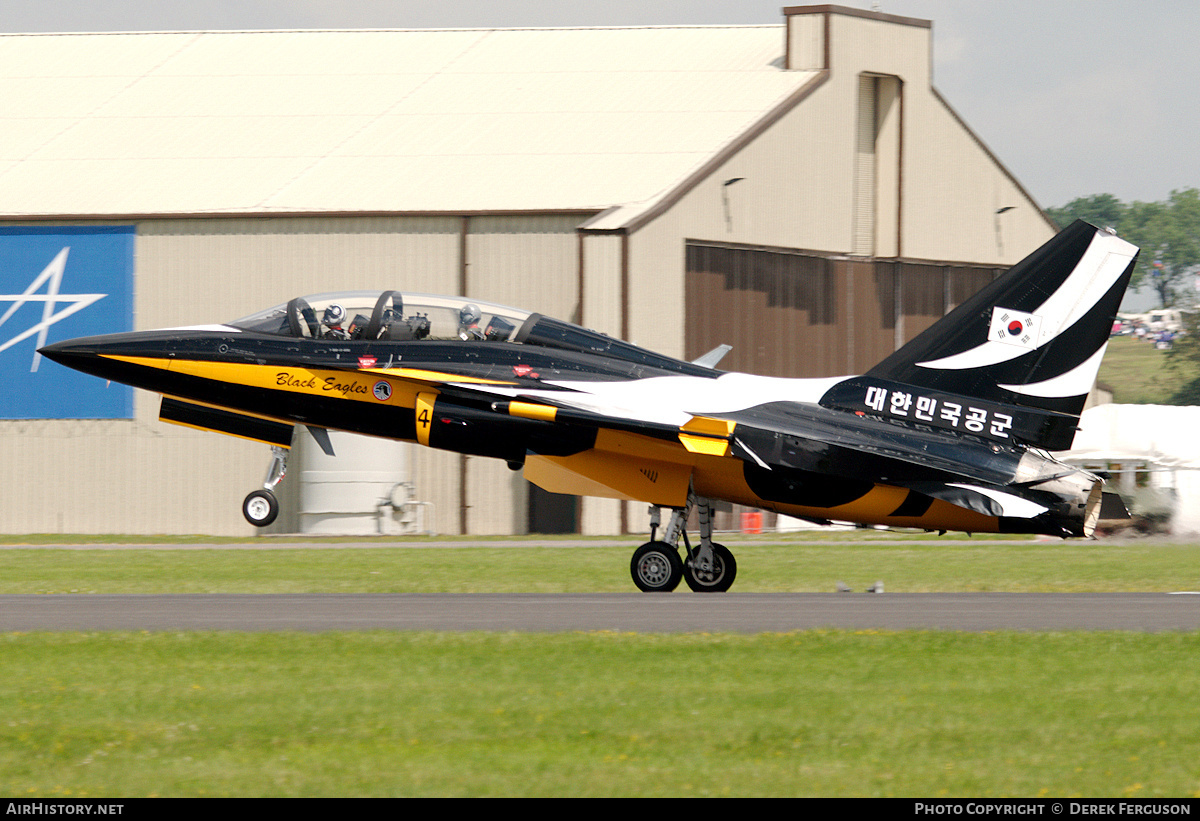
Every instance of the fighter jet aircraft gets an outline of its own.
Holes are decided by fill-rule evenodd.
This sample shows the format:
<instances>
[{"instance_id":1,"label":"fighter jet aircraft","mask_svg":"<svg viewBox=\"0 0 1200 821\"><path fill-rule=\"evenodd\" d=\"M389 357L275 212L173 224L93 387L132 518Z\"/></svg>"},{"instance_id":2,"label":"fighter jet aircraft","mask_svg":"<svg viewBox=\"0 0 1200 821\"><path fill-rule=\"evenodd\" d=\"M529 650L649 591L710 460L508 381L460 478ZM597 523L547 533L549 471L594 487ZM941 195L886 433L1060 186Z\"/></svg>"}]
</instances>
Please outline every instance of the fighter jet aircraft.
<instances>
[{"instance_id":1,"label":"fighter jet aircraft","mask_svg":"<svg viewBox=\"0 0 1200 821\"><path fill-rule=\"evenodd\" d=\"M650 505L650 538L631 557L632 581L643 591L672 591L682 579L695 591L727 591L737 574L733 553L712 540L711 504L718 499L824 523L845 522L889 527L1091 537L1103 503L1102 478L1055 460L1048 452L1069 448L1137 257L1137 248L1106 231L1078 221L863 375L816 379L771 378L714 369L725 346L693 362L680 361L548 316L468 299L392 291L325 294L300 298L226 324L88 337L50 345L40 353L71 368L162 394L161 420L266 442L276 449L265 485L247 496L242 512L253 525L269 525L279 510L272 490L282 476L295 425L308 426L327 449L326 428L397 439L461 453L498 458L547 491L644 501ZM698 510L699 542L688 540L684 525L691 510ZM672 512L664 528L659 513L664 506Z\"/></svg>"}]
</instances>

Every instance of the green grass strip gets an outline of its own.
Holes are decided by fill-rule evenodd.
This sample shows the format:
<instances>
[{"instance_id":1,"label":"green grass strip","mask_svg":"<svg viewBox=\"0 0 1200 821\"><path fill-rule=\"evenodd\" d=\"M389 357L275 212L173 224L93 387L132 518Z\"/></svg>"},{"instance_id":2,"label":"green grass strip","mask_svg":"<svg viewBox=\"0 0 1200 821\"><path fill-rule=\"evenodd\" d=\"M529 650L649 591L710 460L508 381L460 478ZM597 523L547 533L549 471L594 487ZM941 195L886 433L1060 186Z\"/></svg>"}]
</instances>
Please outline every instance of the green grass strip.
<instances>
[{"instance_id":1,"label":"green grass strip","mask_svg":"<svg viewBox=\"0 0 1200 821\"><path fill-rule=\"evenodd\" d=\"M319 635L186 633L12 634L0 636L0 792L13 797L278 796L1200 796L1200 638L1199 634L878 632L816 631L781 635L454 634L332 633Z\"/></svg>"},{"instance_id":2,"label":"green grass strip","mask_svg":"<svg viewBox=\"0 0 1200 821\"><path fill-rule=\"evenodd\" d=\"M487 593L632 592L628 563L636 539L625 546L580 547L328 548L259 550L194 548L167 550L136 548L60 549L0 548L0 593L349 593L424 592ZM1200 590L1200 545L1138 542L1012 542L952 544L933 542L911 544L815 542L767 544L732 544L739 566L734 592L832 592L839 580L859 591L882 579L888 592L973 591L1047 592L1160 591Z\"/></svg>"},{"instance_id":3,"label":"green grass strip","mask_svg":"<svg viewBox=\"0 0 1200 821\"><path fill-rule=\"evenodd\" d=\"M1178 361L1173 368L1165 351L1157 350L1152 342L1138 342L1131 335L1111 339L1100 368L1097 381L1114 389L1114 402L1129 404L1161 404L1166 402L1185 384L1197 376L1195 365Z\"/></svg>"}]
</instances>

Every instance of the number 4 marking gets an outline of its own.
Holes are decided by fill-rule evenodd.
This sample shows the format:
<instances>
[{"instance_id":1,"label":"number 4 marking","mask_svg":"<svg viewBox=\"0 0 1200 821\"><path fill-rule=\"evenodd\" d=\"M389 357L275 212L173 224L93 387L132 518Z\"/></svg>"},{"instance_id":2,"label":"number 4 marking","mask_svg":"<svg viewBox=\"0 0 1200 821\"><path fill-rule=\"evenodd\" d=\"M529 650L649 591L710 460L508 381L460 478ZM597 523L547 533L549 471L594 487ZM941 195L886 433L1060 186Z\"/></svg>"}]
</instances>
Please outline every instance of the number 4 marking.
<instances>
[{"instance_id":1,"label":"number 4 marking","mask_svg":"<svg viewBox=\"0 0 1200 821\"><path fill-rule=\"evenodd\" d=\"M429 446L430 432L434 406L436 401L437 393L431 392L422 392L417 394L415 404L415 423L417 440L421 445Z\"/></svg>"}]
</instances>

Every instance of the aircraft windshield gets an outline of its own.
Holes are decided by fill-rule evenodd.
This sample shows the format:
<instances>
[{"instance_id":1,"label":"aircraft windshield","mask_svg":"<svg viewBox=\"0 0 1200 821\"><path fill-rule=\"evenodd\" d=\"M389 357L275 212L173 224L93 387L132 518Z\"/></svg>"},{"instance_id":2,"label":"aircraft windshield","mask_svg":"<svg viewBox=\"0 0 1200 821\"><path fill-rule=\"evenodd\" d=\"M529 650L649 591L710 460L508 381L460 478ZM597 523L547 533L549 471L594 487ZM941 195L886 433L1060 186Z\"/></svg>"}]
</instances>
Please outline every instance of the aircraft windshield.
<instances>
[{"instance_id":1,"label":"aircraft windshield","mask_svg":"<svg viewBox=\"0 0 1200 821\"><path fill-rule=\"evenodd\" d=\"M443 296L386 291L382 292L344 292L302 297L230 323L234 327L260 333L309 338L397 341L430 339L445 340L512 341L531 313L488 303Z\"/></svg>"}]
</instances>

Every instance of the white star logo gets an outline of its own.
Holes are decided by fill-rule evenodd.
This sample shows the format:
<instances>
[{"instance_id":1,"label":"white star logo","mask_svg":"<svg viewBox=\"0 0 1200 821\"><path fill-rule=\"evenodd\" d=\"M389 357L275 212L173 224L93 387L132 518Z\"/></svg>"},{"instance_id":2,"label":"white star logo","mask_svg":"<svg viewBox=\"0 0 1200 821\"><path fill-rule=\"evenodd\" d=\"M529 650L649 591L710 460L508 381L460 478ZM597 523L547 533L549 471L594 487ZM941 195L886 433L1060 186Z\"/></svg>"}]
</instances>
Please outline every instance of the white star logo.
<instances>
[{"instance_id":1,"label":"white star logo","mask_svg":"<svg viewBox=\"0 0 1200 821\"><path fill-rule=\"evenodd\" d=\"M50 326L104 298L107 294L60 294L59 290L70 246L64 247L20 295L0 295L0 302L13 302L11 306L0 318L0 327L20 308L27 303L43 302L42 320L0 344L1 352L36 334L37 340L30 371L37 372L41 356L36 349L44 346ZM34 293L48 282L46 294ZM58 308L58 303L69 304L63 308Z\"/></svg>"}]
</instances>

